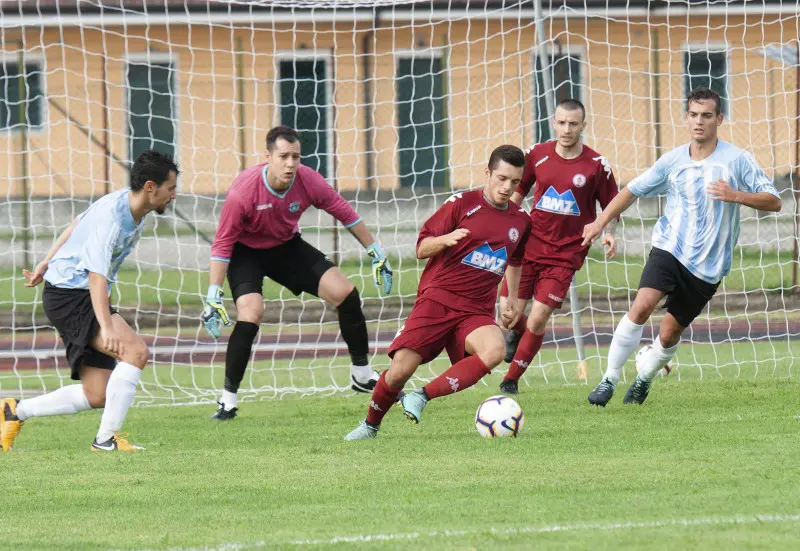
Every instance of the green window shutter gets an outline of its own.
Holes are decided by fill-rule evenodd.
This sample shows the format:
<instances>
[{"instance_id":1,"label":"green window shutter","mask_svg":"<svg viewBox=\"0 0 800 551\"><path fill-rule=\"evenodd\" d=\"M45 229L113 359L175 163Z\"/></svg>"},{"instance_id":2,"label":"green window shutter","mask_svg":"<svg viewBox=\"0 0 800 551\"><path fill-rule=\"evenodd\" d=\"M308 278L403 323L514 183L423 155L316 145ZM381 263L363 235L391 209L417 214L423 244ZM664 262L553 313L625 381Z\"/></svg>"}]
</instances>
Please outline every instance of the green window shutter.
<instances>
[{"instance_id":1,"label":"green window shutter","mask_svg":"<svg viewBox=\"0 0 800 551\"><path fill-rule=\"evenodd\" d=\"M43 121L44 97L42 90L43 77L41 64L34 62L25 62L25 93L20 95L19 78L19 65L15 62L5 61L0 66L0 128L7 129L16 129L21 124L20 109L20 102L25 101L27 129L42 127Z\"/></svg>"},{"instance_id":2,"label":"green window shutter","mask_svg":"<svg viewBox=\"0 0 800 551\"><path fill-rule=\"evenodd\" d=\"M446 146L442 86L442 64L439 58L428 57L424 58L404 58L399 60L396 77L396 93L399 143L398 152L399 156L400 182L402 187L413 188L419 192L443 188L445 184L447 167L445 155Z\"/></svg>"},{"instance_id":3,"label":"green window shutter","mask_svg":"<svg viewBox=\"0 0 800 551\"><path fill-rule=\"evenodd\" d=\"M329 176L328 112L329 108L326 74L326 62L322 58L313 60L280 61L280 116L281 124L295 128L300 133L303 164L318 171L325 177Z\"/></svg>"},{"instance_id":4,"label":"green window shutter","mask_svg":"<svg viewBox=\"0 0 800 551\"><path fill-rule=\"evenodd\" d=\"M176 122L174 70L170 63L143 63L131 62L127 66L128 103L129 158L132 163L144 150L153 149L175 157L176 135Z\"/></svg>"},{"instance_id":5,"label":"green window shutter","mask_svg":"<svg viewBox=\"0 0 800 551\"><path fill-rule=\"evenodd\" d=\"M719 94L721 98L721 111L727 115L729 111L729 106L727 86L727 61L726 52L722 51L717 52L701 51L686 51L684 55L684 83L686 95L692 90L702 86L707 87Z\"/></svg>"},{"instance_id":6,"label":"green window shutter","mask_svg":"<svg viewBox=\"0 0 800 551\"><path fill-rule=\"evenodd\" d=\"M547 112L544 77L542 71L547 70L550 76L550 81L555 93L553 107L565 99L571 98L581 100L581 74L580 69L581 59L580 54L550 54L547 59L546 66L542 69L540 58L536 56L534 93L536 108L535 143L547 141L553 138L551 119Z\"/></svg>"}]
</instances>

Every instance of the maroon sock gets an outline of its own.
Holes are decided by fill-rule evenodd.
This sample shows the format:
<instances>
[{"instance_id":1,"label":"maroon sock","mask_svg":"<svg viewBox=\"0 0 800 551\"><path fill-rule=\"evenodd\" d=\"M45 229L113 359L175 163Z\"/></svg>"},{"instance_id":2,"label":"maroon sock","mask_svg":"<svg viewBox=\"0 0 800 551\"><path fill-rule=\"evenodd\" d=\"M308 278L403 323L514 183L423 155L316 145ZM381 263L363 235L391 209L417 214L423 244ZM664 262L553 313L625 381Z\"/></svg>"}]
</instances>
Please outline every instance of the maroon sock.
<instances>
[{"instance_id":1,"label":"maroon sock","mask_svg":"<svg viewBox=\"0 0 800 551\"><path fill-rule=\"evenodd\" d=\"M544 335L536 335L526 330L520 341L512 363L510 365L508 372L504 378L511 380L518 381L524 373L532 360L541 348Z\"/></svg>"},{"instance_id":2,"label":"maroon sock","mask_svg":"<svg viewBox=\"0 0 800 551\"><path fill-rule=\"evenodd\" d=\"M511 329L521 335L526 329L528 317L523 314L520 318L516 325Z\"/></svg>"},{"instance_id":3,"label":"maroon sock","mask_svg":"<svg viewBox=\"0 0 800 551\"><path fill-rule=\"evenodd\" d=\"M424 390L428 397L432 399L451 394L463 390L472 386L491 371L478 356L470 356L459 361L425 386Z\"/></svg>"},{"instance_id":4,"label":"maroon sock","mask_svg":"<svg viewBox=\"0 0 800 551\"><path fill-rule=\"evenodd\" d=\"M389 387L385 380L386 370L381 373L379 380L373 391L367 414L366 422L377 427L380 424L384 416L395 402L399 393L403 389Z\"/></svg>"}]
</instances>

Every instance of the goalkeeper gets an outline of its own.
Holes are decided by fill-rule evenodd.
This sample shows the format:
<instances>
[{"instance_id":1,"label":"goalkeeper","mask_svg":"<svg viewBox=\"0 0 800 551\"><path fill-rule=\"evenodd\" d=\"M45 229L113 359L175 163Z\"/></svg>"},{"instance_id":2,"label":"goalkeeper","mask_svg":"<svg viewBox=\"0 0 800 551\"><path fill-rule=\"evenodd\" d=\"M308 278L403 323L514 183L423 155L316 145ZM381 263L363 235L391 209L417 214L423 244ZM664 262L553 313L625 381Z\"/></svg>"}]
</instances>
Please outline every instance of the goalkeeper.
<instances>
[{"instance_id":1,"label":"goalkeeper","mask_svg":"<svg viewBox=\"0 0 800 551\"><path fill-rule=\"evenodd\" d=\"M249 168L238 175L229 189L223 207L211 253L209 286L201 319L206 330L216 340L222 327L231 324L222 299L222 287L226 273L236 308L237 320L227 344L224 388L219 409L211 418L222 421L235 418L237 410L237 393L251 355L251 351L264 311L262 288L263 278L268 277L298 295L303 292L319 297L337 308L341 334L348 347L352 362L351 387L358 392L372 392L379 377L368 364L369 347L366 323L357 289L323 253L302 239L298 224L301 215L310 205L326 211L344 225L365 248L372 261L372 270L376 285L386 293L392 290L392 274L386 255L356 212L325 180L324 176L300 163L301 147L298 131L285 126L278 126L269 131L266 138L266 162Z\"/></svg>"}]
</instances>

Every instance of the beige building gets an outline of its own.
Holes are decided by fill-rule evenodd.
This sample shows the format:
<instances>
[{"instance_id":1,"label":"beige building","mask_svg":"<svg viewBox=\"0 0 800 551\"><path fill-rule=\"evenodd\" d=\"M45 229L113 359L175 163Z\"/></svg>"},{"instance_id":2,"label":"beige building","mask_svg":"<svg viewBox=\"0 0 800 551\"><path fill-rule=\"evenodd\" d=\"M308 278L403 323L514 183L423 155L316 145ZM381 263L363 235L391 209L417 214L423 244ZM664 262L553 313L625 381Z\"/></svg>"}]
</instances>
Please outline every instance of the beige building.
<instances>
[{"instance_id":1,"label":"beige building","mask_svg":"<svg viewBox=\"0 0 800 551\"><path fill-rule=\"evenodd\" d=\"M382 3L382 7L309 11L198 2L193 0L158 2L158 12L142 8L143 2L107 2L79 9L71 2L40 0L20 10L3 1L3 83L0 106L2 195L17 198L27 189L36 196L96 196L127 184L126 162L140 150L153 146L175 154L184 170L181 186L183 193L222 195L239 169L262 160L266 130L282 122L302 129L307 164L318 167L342 190L366 192L377 188L418 195L479 184L488 152L503 141L526 146L547 137L545 83L550 80L558 98L575 94L590 110L585 141L610 159L622 183L648 167L659 154L687 139L681 123L687 85L710 84L725 96L724 138L751 150L769 174L784 174L794 170L797 111L797 69L762 52L768 44L797 44L799 16L782 2L731 3L725 8L671 8L664 2L551 2L555 7L543 13L543 43L538 45L533 2L503 10L501 2ZM27 132L21 133L20 80L28 87ZM545 51L544 70L536 58ZM25 75L20 77L20 59L24 59Z\"/></svg>"}]
</instances>

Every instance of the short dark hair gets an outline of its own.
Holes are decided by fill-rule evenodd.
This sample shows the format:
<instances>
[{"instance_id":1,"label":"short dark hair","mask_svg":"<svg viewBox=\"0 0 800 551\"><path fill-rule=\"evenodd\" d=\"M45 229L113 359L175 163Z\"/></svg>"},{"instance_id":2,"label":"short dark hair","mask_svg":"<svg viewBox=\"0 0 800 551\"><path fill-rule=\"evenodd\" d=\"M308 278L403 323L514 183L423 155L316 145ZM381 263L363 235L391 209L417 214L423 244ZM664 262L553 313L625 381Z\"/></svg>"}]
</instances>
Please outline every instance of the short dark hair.
<instances>
[{"instance_id":1,"label":"short dark hair","mask_svg":"<svg viewBox=\"0 0 800 551\"><path fill-rule=\"evenodd\" d=\"M299 133L294 129L290 127L281 125L273 128L267 133L266 140L266 146L268 151L272 151L278 139L283 139L290 143L296 143L300 141Z\"/></svg>"},{"instance_id":2,"label":"short dark hair","mask_svg":"<svg viewBox=\"0 0 800 551\"><path fill-rule=\"evenodd\" d=\"M135 192L142 190L147 181L153 181L157 186L161 186L168 178L170 172L175 172L177 177L180 173L177 165L169 155L150 149L142 152L136 159L131 169L130 178L130 189Z\"/></svg>"},{"instance_id":3,"label":"short dark hair","mask_svg":"<svg viewBox=\"0 0 800 551\"><path fill-rule=\"evenodd\" d=\"M561 107L567 110L581 110L582 114L582 118L585 119L586 114L586 110L584 105L579 100L572 98L566 98L558 102L555 108Z\"/></svg>"},{"instance_id":4,"label":"short dark hair","mask_svg":"<svg viewBox=\"0 0 800 551\"><path fill-rule=\"evenodd\" d=\"M689 111L689 104L692 102L696 102L706 100L714 100L716 105L715 110L715 114L718 115L721 113L721 98L719 94L713 90L707 87L698 87L689 92L686 99L686 110Z\"/></svg>"},{"instance_id":5,"label":"short dark hair","mask_svg":"<svg viewBox=\"0 0 800 551\"><path fill-rule=\"evenodd\" d=\"M496 168L500 161L503 161L515 167L525 167L525 155L521 149L513 145L509 145L502 145L493 150L488 161L488 167L490 172Z\"/></svg>"}]
</instances>

